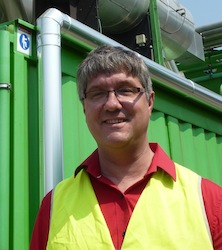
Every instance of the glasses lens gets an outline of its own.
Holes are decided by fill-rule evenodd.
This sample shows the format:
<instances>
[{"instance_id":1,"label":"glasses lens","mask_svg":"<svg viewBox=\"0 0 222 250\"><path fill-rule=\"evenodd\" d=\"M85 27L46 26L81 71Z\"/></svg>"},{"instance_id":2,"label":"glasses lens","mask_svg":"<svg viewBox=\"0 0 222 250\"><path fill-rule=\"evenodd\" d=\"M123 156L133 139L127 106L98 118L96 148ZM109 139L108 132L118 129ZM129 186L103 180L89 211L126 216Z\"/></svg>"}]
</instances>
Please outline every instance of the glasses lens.
<instances>
[{"instance_id":1,"label":"glasses lens","mask_svg":"<svg viewBox=\"0 0 222 250\"><path fill-rule=\"evenodd\" d=\"M86 96L85 94L86 98L92 101L99 101L105 98L106 98L107 94L107 91L97 90L93 91L91 91L87 93L86 92Z\"/></svg>"},{"instance_id":2,"label":"glasses lens","mask_svg":"<svg viewBox=\"0 0 222 250\"><path fill-rule=\"evenodd\" d=\"M123 87L125 88L121 88L114 90L107 91L105 90L96 90L90 91L85 94L85 98L93 102L102 102L106 101L110 92L114 92L116 97L119 101L132 101L138 94L139 93L144 93L145 91L145 89L143 88L131 87Z\"/></svg>"}]
</instances>

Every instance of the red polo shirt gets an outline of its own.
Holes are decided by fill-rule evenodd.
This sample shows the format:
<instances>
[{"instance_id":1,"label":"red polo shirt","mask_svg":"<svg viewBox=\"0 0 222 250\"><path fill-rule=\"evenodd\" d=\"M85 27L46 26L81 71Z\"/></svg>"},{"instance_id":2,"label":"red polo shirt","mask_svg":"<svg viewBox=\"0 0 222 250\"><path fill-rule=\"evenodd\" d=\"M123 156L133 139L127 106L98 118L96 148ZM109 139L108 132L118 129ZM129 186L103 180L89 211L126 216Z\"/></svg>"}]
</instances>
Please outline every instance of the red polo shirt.
<instances>
[{"instance_id":1,"label":"red polo shirt","mask_svg":"<svg viewBox=\"0 0 222 250\"><path fill-rule=\"evenodd\" d=\"M176 181L176 175L174 163L161 148L158 144L152 143L150 145L154 155L151 165L150 165L146 174L143 179L134 184L123 193L108 179L102 176L100 171L99 164L98 152L97 150L82 163L79 168L76 169L75 174L76 175L80 169L85 168L89 175L102 212L106 221L108 227L115 247L115 249L121 249L121 247L126 229L130 218L137 201L144 188L154 172L159 168L163 169L166 172ZM202 192L207 216L213 241L214 250L222 250L222 188L207 179L202 179ZM38 214L33 232L30 248L30 250L41 250L46 249L46 246L48 238L50 215L51 203L51 192L44 197Z\"/></svg>"}]
</instances>

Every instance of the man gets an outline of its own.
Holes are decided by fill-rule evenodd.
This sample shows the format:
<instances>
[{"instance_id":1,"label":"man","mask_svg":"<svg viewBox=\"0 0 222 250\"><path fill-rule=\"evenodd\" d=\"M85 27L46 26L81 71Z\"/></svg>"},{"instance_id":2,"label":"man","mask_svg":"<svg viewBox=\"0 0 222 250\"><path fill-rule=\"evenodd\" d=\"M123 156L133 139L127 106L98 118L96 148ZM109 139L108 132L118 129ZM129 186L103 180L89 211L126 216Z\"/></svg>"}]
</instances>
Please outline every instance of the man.
<instances>
[{"instance_id":1,"label":"man","mask_svg":"<svg viewBox=\"0 0 222 250\"><path fill-rule=\"evenodd\" d=\"M222 188L208 180L200 178L197 174L173 162L157 143L148 144L147 130L154 102L154 93L148 69L139 55L123 48L103 45L92 51L79 67L77 76L78 92L83 105L87 126L97 142L98 147L76 170L73 176L59 183L54 190L43 199L34 230L31 243L31 250L52 249L146 249L177 249L194 250L222 249Z\"/></svg>"}]
</instances>

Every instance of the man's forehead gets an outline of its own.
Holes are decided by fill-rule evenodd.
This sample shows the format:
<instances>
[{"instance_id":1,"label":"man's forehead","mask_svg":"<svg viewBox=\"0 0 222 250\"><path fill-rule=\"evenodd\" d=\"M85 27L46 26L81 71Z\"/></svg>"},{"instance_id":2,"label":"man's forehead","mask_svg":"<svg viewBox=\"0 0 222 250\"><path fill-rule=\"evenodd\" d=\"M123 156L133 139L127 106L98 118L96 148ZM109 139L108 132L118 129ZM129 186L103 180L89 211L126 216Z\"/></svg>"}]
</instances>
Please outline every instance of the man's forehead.
<instances>
[{"instance_id":1,"label":"man's forehead","mask_svg":"<svg viewBox=\"0 0 222 250\"><path fill-rule=\"evenodd\" d=\"M116 72L107 74L105 73L101 73L94 77L89 81L88 82L87 86L92 86L96 85L113 83L114 84L131 84L139 82L139 80L138 78L124 72Z\"/></svg>"}]
</instances>

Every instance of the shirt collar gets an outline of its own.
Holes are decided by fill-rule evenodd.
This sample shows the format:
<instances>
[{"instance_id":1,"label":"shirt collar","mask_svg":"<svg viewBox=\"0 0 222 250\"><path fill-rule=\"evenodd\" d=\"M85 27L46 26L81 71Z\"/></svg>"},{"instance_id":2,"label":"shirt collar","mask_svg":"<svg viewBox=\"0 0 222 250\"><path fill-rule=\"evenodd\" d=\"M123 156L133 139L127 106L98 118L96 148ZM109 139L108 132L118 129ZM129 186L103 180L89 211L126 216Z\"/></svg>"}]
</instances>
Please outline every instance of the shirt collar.
<instances>
[{"instance_id":1,"label":"shirt collar","mask_svg":"<svg viewBox=\"0 0 222 250\"><path fill-rule=\"evenodd\" d=\"M155 172L160 168L166 172L168 174L176 181L176 171L174 162L173 162L160 146L158 143L150 143L150 147L154 154L151 164L148 170L146 175L148 175ZM99 160L98 151L97 149L75 170L74 176L75 176L83 169L85 169L88 173L97 178L102 175L101 174L99 164Z\"/></svg>"},{"instance_id":2,"label":"shirt collar","mask_svg":"<svg viewBox=\"0 0 222 250\"><path fill-rule=\"evenodd\" d=\"M161 147L158 143L150 143L150 147L154 154L152 161L147 173L156 172L157 170L157 168L161 168L163 170L174 179L175 182L176 180L176 171L174 162L173 162L167 154Z\"/></svg>"},{"instance_id":3,"label":"shirt collar","mask_svg":"<svg viewBox=\"0 0 222 250\"><path fill-rule=\"evenodd\" d=\"M97 176L101 175L100 169L99 165L100 166L99 162L98 149L96 149L88 158L77 167L74 173L74 177L83 169L84 169L89 173L92 175L97 177Z\"/></svg>"}]
</instances>

